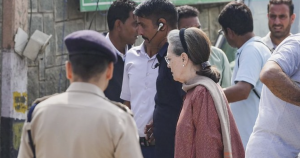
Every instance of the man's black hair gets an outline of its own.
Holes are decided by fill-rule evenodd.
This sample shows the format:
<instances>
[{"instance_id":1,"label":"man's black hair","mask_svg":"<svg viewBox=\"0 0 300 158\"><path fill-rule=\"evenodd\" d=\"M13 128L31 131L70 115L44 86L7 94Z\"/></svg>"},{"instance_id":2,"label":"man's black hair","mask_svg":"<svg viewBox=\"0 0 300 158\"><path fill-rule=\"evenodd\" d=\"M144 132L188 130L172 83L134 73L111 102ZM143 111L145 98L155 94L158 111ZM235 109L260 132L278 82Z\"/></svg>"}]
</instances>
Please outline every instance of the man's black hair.
<instances>
[{"instance_id":1,"label":"man's black hair","mask_svg":"<svg viewBox=\"0 0 300 158\"><path fill-rule=\"evenodd\" d=\"M245 4L236 2L231 2L225 6L221 12L218 18L218 20L226 34L227 32L227 28L229 28L233 31L238 35L243 35L249 32L253 32L253 19L252 14L250 10Z\"/></svg>"},{"instance_id":2,"label":"man's black hair","mask_svg":"<svg viewBox=\"0 0 300 158\"><path fill-rule=\"evenodd\" d=\"M151 19L153 24L154 25L158 26L158 20L161 18L165 19L169 26L173 28L177 28L177 24L178 16L176 8L173 3L168 0L147 0L145 1L139 5L137 7L134 12L135 15L140 17L147 18Z\"/></svg>"},{"instance_id":3,"label":"man's black hair","mask_svg":"<svg viewBox=\"0 0 300 158\"><path fill-rule=\"evenodd\" d=\"M292 1L293 0L270 0L267 8L268 10L267 11L269 14L269 8L271 4L276 4L274 5L280 4L284 4L288 6L289 7L290 15L291 16L294 12L294 5Z\"/></svg>"},{"instance_id":4,"label":"man's black hair","mask_svg":"<svg viewBox=\"0 0 300 158\"><path fill-rule=\"evenodd\" d=\"M104 56L87 54L81 54L79 55L75 55L69 56L69 61L71 62L72 68L73 73L77 75L81 80L86 82L90 79L94 77L96 77L102 74L106 69L108 65L111 61L109 60Z\"/></svg>"},{"instance_id":5,"label":"man's black hair","mask_svg":"<svg viewBox=\"0 0 300 158\"><path fill-rule=\"evenodd\" d=\"M182 6L177 7L178 15L178 20L179 22L181 18L187 18L194 17L198 17L199 13L198 9L194 7L186 5Z\"/></svg>"},{"instance_id":6,"label":"man's black hair","mask_svg":"<svg viewBox=\"0 0 300 158\"><path fill-rule=\"evenodd\" d=\"M117 0L113 2L110 7L107 14L107 21L109 29L109 31L112 31L114 28L115 21L118 20L122 21L122 23L126 23L125 22L129 17L130 12L135 10L136 4L134 1L128 0Z\"/></svg>"}]
</instances>

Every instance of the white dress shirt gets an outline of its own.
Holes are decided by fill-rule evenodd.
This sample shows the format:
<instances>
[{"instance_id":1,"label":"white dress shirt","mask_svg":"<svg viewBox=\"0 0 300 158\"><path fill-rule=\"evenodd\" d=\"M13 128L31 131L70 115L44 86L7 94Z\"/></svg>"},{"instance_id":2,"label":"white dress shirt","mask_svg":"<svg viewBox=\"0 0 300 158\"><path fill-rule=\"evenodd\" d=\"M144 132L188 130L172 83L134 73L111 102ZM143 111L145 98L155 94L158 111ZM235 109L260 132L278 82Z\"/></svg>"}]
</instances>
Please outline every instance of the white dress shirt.
<instances>
[{"instance_id":1,"label":"white dress shirt","mask_svg":"<svg viewBox=\"0 0 300 158\"><path fill-rule=\"evenodd\" d=\"M144 130L145 126L151 121L153 117L153 113L155 105L154 99L156 92L156 81L158 74L158 68L155 68L155 64L158 62L155 55L150 58L146 52L145 53L144 45L143 42L140 46L134 47L127 52L126 57L124 69L123 82L122 86L121 99L123 99L131 102L131 109L134 115L135 120L137 125L138 131L140 137L145 137Z\"/></svg>"}]
</instances>

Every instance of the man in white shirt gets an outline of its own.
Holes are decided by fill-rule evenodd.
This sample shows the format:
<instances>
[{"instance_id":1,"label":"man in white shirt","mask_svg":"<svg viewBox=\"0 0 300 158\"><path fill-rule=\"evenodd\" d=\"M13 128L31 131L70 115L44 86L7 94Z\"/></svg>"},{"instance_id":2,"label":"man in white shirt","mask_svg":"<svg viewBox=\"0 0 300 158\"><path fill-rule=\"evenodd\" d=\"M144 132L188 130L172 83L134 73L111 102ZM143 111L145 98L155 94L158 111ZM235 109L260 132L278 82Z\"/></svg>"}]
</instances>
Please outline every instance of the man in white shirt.
<instances>
[{"instance_id":1,"label":"man in white shirt","mask_svg":"<svg viewBox=\"0 0 300 158\"><path fill-rule=\"evenodd\" d=\"M163 87L158 85L158 77L162 70L167 69L166 65L162 65L163 60L162 60L166 53L168 45L166 38L169 31L177 27L177 12L175 7L169 0L146 0L137 6L134 13L137 17L138 27L138 34L141 35L144 40L143 44L133 48L127 53L125 63L123 84L121 98L131 102L125 102L133 111L135 120L137 124L140 137L140 144L144 158L162 158L175 157L173 156L168 156L174 149L174 145L175 126L172 125L176 120L168 121L167 120L175 114L171 111L177 108L177 104L169 103L173 106L169 107L164 106L164 108L168 113L160 111L160 114L164 120L159 121L155 120L156 116L153 112L158 110L157 97L165 97L157 93L163 93L162 91ZM168 83L163 85L169 90L174 89L172 78L168 78ZM161 137L157 136L157 132L167 129L168 134ZM171 99L173 100L177 100L176 96ZM153 140L154 136L155 138L155 146ZM164 73L164 75L171 74L171 73ZM159 124L164 126L162 129ZM181 90L181 85L178 89ZM174 133L173 135L168 133Z\"/></svg>"},{"instance_id":2,"label":"man in white shirt","mask_svg":"<svg viewBox=\"0 0 300 158\"><path fill-rule=\"evenodd\" d=\"M124 66L124 62L126 54L128 50L128 45L133 45L137 37L137 23L136 18L133 12L136 6L136 2L129 0L115 0L111 5L108 11L107 16L107 21L109 29L109 32L106 37L110 43L111 43L118 55L118 62L114 64L114 72L113 77L110 81L108 86L104 93L111 100L124 103L120 96L121 92Z\"/></svg>"},{"instance_id":3,"label":"man in white shirt","mask_svg":"<svg viewBox=\"0 0 300 158\"><path fill-rule=\"evenodd\" d=\"M263 36L262 41L268 46L270 50L274 51L277 46L287 37L292 33L290 33L291 25L292 25L294 21L296 16L294 12L294 6L292 0L270 0L268 6L268 24L270 32L264 37Z\"/></svg>"},{"instance_id":4,"label":"man in white shirt","mask_svg":"<svg viewBox=\"0 0 300 158\"><path fill-rule=\"evenodd\" d=\"M255 124L253 133L251 135L246 151L246 157L251 158L296 158L300 150L300 143L299 139L300 133L300 127L299 125L300 119L300 47L300 33L288 37L279 45L263 68L260 77L261 81L264 83L261 100L259 107L259 112L257 120Z\"/></svg>"},{"instance_id":5,"label":"man in white shirt","mask_svg":"<svg viewBox=\"0 0 300 158\"><path fill-rule=\"evenodd\" d=\"M155 104L154 98L156 93L156 81L158 74L158 70L156 66L158 62L156 59L156 54L150 54L145 51L145 46L144 41L140 46L134 47L128 51L126 55L126 59L124 69L123 81L121 95L121 99L123 99L128 107L130 107L134 115L134 118L138 128L138 133L140 137L140 143L144 157L149 158L154 157L154 143L149 143L145 138L144 130L147 124L148 124L152 121Z\"/></svg>"},{"instance_id":6,"label":"man in white shirt","mask_svg":"<svg viewBox=\"0 0 300 158\"><path fill-rule=\"evenodd\" d=\"M223 89L229 103L235 120L243 143L245 149L251 133L258 114L258 108L262 84L259 79L260 72L263 66L270 56L271 54L270 50L260 41L261 38L254 35L253 30L253 20L251 11L245 4L236 2L231 2L224 7L219 16L219 22L221 25L228 43L233 47L238 48L236 56L232 79L232 86Z\"/></svg>"}]
</instances>

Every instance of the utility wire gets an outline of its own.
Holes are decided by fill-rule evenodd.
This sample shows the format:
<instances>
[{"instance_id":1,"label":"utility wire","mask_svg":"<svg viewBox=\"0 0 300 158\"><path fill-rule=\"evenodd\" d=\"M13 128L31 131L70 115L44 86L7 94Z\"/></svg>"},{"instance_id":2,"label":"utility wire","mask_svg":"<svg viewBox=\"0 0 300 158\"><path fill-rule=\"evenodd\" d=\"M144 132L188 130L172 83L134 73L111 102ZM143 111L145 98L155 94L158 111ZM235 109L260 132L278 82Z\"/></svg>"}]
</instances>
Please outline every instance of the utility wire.
<instances>
[{"instance_id":1,"label":"utility wire","mask_svg":"<svg viewBox=\"0 0 300 158\"><path fill-rule=\"evenodd\" d=\"M31 34L31 30L32 16L32 9L33 11L32 7L33 9L32 4L32 0L30 0L30 10L31 10L29 24L29 37L28 35L29 39Z\"/></svg>"},{"instance_id":2,"label":"utility wire","mask_svg":"<svg viewBox=\"0 0 300 158\"><path fill-rule=\"evenodd\" d=\"M58 93L62 92L61 91L61 87L62 73L63 56L64 48L64 42L65 26L65 20L63 23L62 38L61 53L61 65L60 65L61 67L59 77L58 89ZM63 9L63 21L65 18L65 12L67 4L67 0L64 0Z\"/></svg>"},{"instance_id":3,"label":"utility wire","mask_svg":"<svg viewBox=\"0 0 300 158\"><path fill-rule=\"evenodd\" d=\"M97 3L95 13L93 15L90 25L88 29L90 30L94 19L95 19L96 14L98 10L99 2L101 0L98 0Z\"/></svg>"}]
</instances>

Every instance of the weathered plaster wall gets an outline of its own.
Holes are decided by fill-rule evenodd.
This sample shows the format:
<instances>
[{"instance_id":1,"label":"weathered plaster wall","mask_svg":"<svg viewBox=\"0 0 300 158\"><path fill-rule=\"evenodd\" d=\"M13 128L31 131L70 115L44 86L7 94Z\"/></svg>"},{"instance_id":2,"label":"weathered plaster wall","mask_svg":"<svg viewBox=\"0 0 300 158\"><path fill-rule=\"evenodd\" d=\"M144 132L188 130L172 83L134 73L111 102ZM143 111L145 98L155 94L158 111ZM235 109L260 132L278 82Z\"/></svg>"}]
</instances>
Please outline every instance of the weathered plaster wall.
<instances>
[{"instance_id":1,"label":"weathered plaster wall","mask_svg":"<svg viewBox=\"0 0 300 158\"><path fill-rule=\"evenodd\" d=\"M218 22L218 16L223 7L227 4L225 3L217 3L219 4L214 4L198 5L194 6L200 11L199 21L200 20L202 30L206 32L210 39L213 45L218 35L218 30L222 28L221 27Z\"/></svg>"},{"instance_id":2,"label":"weathered plaster wall","mask_svg":"<svg viewBox=\"0 0 300 158\"><path fill-rule=\"evenodd\" d=\"M1 41L0 67L1 77L0 83L1 93L0 105L1 107L1 122L0 153L0 157L11 158L17 157L20 139L21 131L26 114L27 108L27 69L26 60L17 55L14 51L14 35L16 34L16 30L20 27L24 30L27 30L27 0L13 0L5 1L1 0L1 10L0 8L1 16L1 30L1 35L0 33Z\"/></svg>"},{"instance_id":3,"label":"weathered plaster wall","mask_svg":"<svg viewBox=\"0 0 300 158\"><path fill-rule=\"evenodd\" d=\"M87 13L81 13L79 10L79 0L33 0L32 11L32 21L31 32L37 29L46 33L47 34L53 34L49 45L43 54L40 55L36 61L32 61L28 60L28 91L29 105L33 102L35 98L51 94L65 91L69 84L65 76L65 69L64 64L67 59L67 52L65 47L63 44L63 38L72 32L79 30L88 29L92 18L95 14L91 12ZM95 18L92 24L91 29L103 32L107 30L106 17L106 11L96 13ZM28 20L30 16L30 4L29 7L29 11Z\"/></svg>"}]
</instances>

